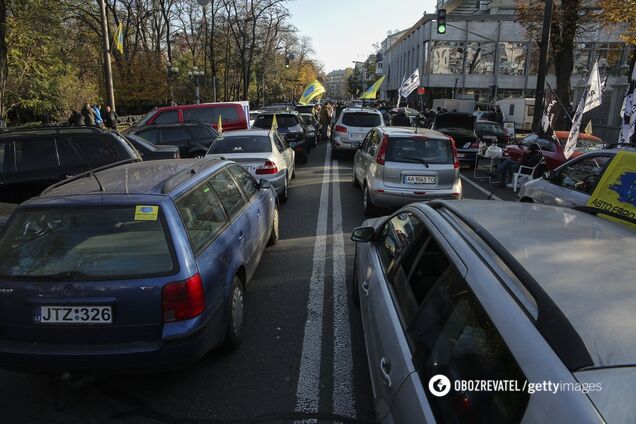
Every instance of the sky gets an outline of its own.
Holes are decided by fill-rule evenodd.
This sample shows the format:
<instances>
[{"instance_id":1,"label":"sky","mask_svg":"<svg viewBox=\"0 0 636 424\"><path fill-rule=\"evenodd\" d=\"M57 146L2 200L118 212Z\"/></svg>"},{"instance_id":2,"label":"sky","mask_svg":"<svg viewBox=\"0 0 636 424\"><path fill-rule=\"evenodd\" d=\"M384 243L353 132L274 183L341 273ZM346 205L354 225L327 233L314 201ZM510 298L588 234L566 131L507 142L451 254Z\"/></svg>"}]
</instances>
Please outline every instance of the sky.
<instances>
[{"instance_id":1,"label":"sky","mask_svg":"<svg viewBox=\"0 0 636 424\"><path fill-rule=\"evenodd\" d=\"M373 44L382 41L386 36L388 31L401 30L408 28L417 22L424 12L435 13L436 0L290 0L287 5L292 16L291 21L299 30L299 35L311 37L315 56L323 65L326 73L336 69L342 69L353 66L353 60L365 60L369 54L374 53Z\"/></svg>"}]
</instances>

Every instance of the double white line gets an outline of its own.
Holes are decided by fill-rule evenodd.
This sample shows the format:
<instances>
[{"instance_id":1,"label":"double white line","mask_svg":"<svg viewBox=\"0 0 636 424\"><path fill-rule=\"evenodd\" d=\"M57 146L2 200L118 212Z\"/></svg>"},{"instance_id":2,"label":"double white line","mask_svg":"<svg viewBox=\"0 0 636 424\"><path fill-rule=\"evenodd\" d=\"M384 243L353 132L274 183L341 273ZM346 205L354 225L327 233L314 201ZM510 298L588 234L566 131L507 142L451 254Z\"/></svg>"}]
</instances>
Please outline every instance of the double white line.
<instances>
[{"instance_id":1,"label":"double white line","mask_svg":"<svg viewBox=\"0 0 636 424\"><path fill-rule=\"evenodd\" d=\"M305 326L303 344L297 390L296 412L317 414L320 406L320 383L322 352L322 341L324 314L324 296L326 269L326 256L330 177L333 184L332 217L333 243L333 394L332 412L337 415L355 418L355 403L352 373L352 358L348 295L346 281L346 269L344 245L344 237L342 231L342 208L339 184L335 179L338 174L338 162L329 160L331 152L327 147L325 159L313 257L312 272L310 280L307 319Z\"/></svg>"}]
</instances>

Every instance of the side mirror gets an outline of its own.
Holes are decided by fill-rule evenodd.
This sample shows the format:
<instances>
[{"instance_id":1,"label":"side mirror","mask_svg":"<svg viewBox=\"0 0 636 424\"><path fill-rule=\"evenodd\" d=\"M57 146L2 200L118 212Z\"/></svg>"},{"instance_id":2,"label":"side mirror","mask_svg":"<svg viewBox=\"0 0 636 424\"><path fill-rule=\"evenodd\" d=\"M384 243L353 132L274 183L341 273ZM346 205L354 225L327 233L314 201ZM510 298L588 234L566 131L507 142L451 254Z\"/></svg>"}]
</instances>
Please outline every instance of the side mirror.
<instances>
[{"instance_id":1,"label":"side mirror","mask_svg":"<svg viewBox=\"0 0 636 424\"><path fill-rule=\"evenodd\" d=\"M271 184L268 180L264 179L260 179L259 184L259 188L262 189L269 189L271 188Z\"/></svg>"},{"instance_id":2,"label":"side mirror","mask_svg":"<svg viewBox=\"0 0 636 424\"><path fill-rule=\"evenodd\" d=\"M543 173L543 178L548 181L551 181L553 179L553 175L552 171L547 171Z\"/></svg>"},{"instance_id":3,"label":"side mirror","mask_svg":"<svg viewBox=\"0 0 636 424\"><path fill-rule=\"evenodd\" d=\"M375 236L375 229L372 227L357 227L352 231L351 240L357 242L369 242L373 240Z\"/></svg>"}]
</instances>

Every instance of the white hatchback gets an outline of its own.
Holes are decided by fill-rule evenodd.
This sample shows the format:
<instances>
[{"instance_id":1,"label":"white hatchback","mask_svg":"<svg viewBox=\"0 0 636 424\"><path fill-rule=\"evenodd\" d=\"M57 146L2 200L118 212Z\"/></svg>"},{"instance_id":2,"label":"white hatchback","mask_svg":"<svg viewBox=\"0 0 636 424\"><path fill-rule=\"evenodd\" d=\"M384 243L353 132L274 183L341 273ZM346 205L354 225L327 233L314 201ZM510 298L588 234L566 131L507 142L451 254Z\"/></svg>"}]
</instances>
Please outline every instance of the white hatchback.
<instances>
[{"instance_id":1,"label":"white hatchback","mask_svg":"<svg viewBox=\"0 0 636 424\"><path fill-rule=\"evenodd\" d=\"M332 131L332 155L336 155L341 151L356 151L362 143L363 140L372 128L385 125L382 115L378 110L372 108L350 107L342 111Z\"/></svg>"}]
</instances>

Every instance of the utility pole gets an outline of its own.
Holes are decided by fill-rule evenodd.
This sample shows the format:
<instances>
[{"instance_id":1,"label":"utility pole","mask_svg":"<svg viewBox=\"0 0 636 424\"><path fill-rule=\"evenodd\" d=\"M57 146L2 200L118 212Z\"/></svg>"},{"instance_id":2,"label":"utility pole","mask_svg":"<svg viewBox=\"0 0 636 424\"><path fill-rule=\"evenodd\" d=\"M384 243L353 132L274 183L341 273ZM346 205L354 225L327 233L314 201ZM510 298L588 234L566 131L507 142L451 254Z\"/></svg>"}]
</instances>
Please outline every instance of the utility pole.
<instances>
[{"instance_id":1,"label":"utility pole","mask_svg":"<svg viewBox=\"0 0 636 424\"><path fill-rule=\"evenodd\" d=\"M545 83L547 71L547 63L551 30L551 26L553 10L553 0L546 0L545 3L542 37L540 48L539 66L537 78L537 83L535 93L535 105L532 129L536 132L538 132L544 110L544 101Z\"/></svg>"},{"instance_id":2,"label":"utility pole","mask_svg":"<svg viewBox=\"0 0 636 424\"><path fill-rule=\"evenodd\" d=\"M110 45L106 11L105 0L99 0L101 20L102 32L104 70L104 74L106 82L107 100L109 105L114 112L116 110L112 74L112 70L110 56Z\"/></svg>"}]
</instances>

